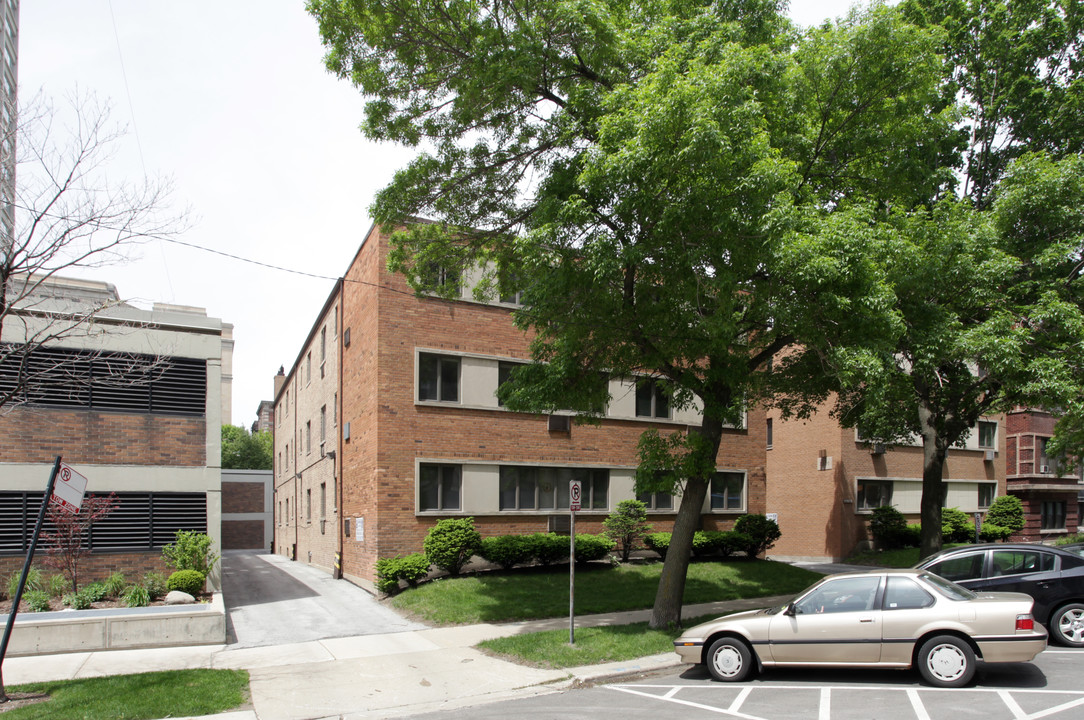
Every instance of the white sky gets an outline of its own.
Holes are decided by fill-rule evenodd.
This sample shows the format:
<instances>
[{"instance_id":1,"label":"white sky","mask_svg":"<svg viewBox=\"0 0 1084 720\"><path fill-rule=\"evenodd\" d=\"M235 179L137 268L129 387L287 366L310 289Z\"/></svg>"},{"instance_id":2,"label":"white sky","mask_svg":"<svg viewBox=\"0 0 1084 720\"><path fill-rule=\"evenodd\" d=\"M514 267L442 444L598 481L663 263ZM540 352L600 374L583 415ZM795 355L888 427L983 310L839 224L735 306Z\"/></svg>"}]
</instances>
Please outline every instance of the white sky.
<instances>
[{"instance_id":1,"label":"white sky","mask_svg":"<svg viewBox=\"0 0 1084 720\"><path fill-rule=\"evenodd\" d=\"M25 0L21 4L19 74L22 99L41 91L58 103L75 91L90 92L112 103L112 119L129 130L109 171L116 179L137 182L145 175L172 178L176 209L190 208L190 229L181 237L183 241L294 270L332 277L342 275L371 223L367 210L374 195L411 156L404 148L367 142L358 130L365 100L349 85L326 72L315 21L304 12L304 0ZM197 306L234 326L235 343L232 423L247 426L254 422L259 401L272 398L273 377L280 365L290 367L334 282L277 271L172 244L157 242L144 246L133 262L83 274L115 284L122 297L146 308L154 301ZM792 0L792 17L804 26L846 13L851 0Z\"/></svg>"}]
</instances>

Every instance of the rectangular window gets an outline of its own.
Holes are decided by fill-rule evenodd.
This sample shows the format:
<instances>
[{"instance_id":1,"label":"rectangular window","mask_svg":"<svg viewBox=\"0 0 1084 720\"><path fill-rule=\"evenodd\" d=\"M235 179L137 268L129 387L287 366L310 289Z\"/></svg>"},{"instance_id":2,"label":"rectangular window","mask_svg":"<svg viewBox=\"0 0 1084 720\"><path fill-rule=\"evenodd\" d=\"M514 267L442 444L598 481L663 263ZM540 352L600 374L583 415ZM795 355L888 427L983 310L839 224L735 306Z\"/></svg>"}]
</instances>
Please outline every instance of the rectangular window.
<instances>
[{"instance_id":1,"label":"rectangular window","mask_svg":"<svg viewBox=\"0 0 1084 720\"><path fill-rule=\"evenodd\" d=\"M312 434L311 421L306 421L305 434L306 449L306 453L311 453L311 444Z\"/></svg>"},{"instance_id":2,"label":"rectangular window","mask_svg":"<svg viewBox=\"0 0 1084 720\"><path fill-rule=\"evenodd\" d=\"M448 464L434 464L426 463L419 466L419 511L460 510L461 485L461 466Z\"/></svg>"},{"instance_id":3,"label":"rectangular window","mask_svg":"<svg viewBox=\"0 0 1084 720\"><path fill-rule=\"evenodd\" d=\"M307 353L306 366L306 383L312 382L311 381L312 356L311 351Z\"/></svg>"},{"instance_id":4,"label":"rectangular window","mask_svg":"<svg viewBox=\"0 0 1084 720\"><path fill-rule=\"evenodd\" d=\"M290 461L289 444L286 444L285 449L285 470L289 471Z\"/></svg>"},{"instance_id":5,"label":"rectangular window","mask_svg":"<svg viewBox=\"0 0 1084 720\"><path fill-rule=\"evenodd\" d=\"M739 510L743 508L745 477L744 473L734 472L716 472L712 478L710 489L712 510Z\"/></svg>"},{"instance_id":6,"label":"rectangular window","mask_svg":"<svg viewBox=\"0 0 1084 720\"><path fill-rule=\"evenodd\" d=\"M327 420L326 405L321 407L320 412L319 436L320 454L322 458L325 454L325 448L327 424Z\"/></svg>"},{"instance_id":7,"label":"rectangular window","mask_svg":"<svg viewBox=\"0 0 1084 720\"><path fill-rule=\"evenodd\" d=\"M321 482L320 487L320 519L323 520L326 518L326 484Z\"/></svg>"},{"instance_id":8,"label":"rectangular window","mask_svg":"<svg viewBox=\"0 0 1084 720\"><path fill-rule=\"evenodd\" d=\"M878 507L891 505L892 499L893 483L889 481L858 480L858 511L871 511Z\"/></svg>"},{"instance_id":9,"label":"rectangular window","mask_svg":"<svg viewBox=\"0 0 1084 720\"><path fill-rule=\"evenodd\" d=\"M311 522L312 514L312 507L311 488L306 489L306 520Z\"/></svg>"},{"instance_id":10,"label":"rectangular window","mask_svg":"<svg viewBox=\"0 0 1084 720\"><path fill-rule=\"evenodd\" d=\"M608 501L609 471L605 469L561 468L526 466L502 466L500 470L499 501L500 510L568 511L570 507L569 482L577 479L581 484L581 508L585 510L605 510L609 508Z\"/></svg>"},{"instance_id":11,"label":"rectangular window","mask_svg":"<svg viewBox=\"0 0 1084 720\"><path fill-rule=\"evenodd\" d=\"M510 380L515 369L523 365L523 363L501 361L498 365L498 389ZM503 401L502 403L498 397L498 405L503 407Z\"/></svg>"},{"instance_id":12,"label":"rectangular window","mask_svg":"<svg viewBox=\"0 0 1084 720\"><path fill-rule=\"evenodd\" d=\"M321 329L320 344L320 361L322 365L326 359L326 326Z\"/></svg>"},{"instance_id":13,"label":"rectangular window","mask_svg":"<svg viewBox=\"0 0 1084 720\"><path fill-rule=\"evenodd\" d=\"M773 445L773 418L767 418L766 423L766 449L772 449Z\"/></svg>"},{"instance_id":14,"label":"rectangular window","mask_svg":"<svg viewBox=\"0 0 1084 720\"><path fill-rule=\"evenodd\" d=\"M1064 530L1066 519L1066 501L1044 501L1041 505L1041 509L1040 526L1041 530Z\"/></svg>"},{"instance_id":15,"label":"rectangular window","mask_svg":"<svg viewBox=\"0 0 1084 720\"><path fill-rule=\"evenodd\" d=\"M638 381L636 389L636 416L641 417L670 418L669 399L664 383L658 380L648 379Z\"/></svg>"},{"instance_id":16,"label":"rectangular window","mask_svg":"<svg viewBox=\"0 0 1084 720\"><path fill-rule=\"evenodd\" d=\"M674 508L673 496L670 492L656 492L642 493L637 495L637 499L645 504L648 510L663 511L668 511Z\"/></svg>"},{"instance_id":17,"label":"rectangular window","mask_svg":"<svg viewBox=\"0 0 1084 720\"><path fill-rule=\"evenodd\" d=\"M996 438L997 422L979 421L978 425L979 447L985 449L996 449Z\"/></svg>"},{"instance_id":18,"label":"rectangular window","mask_svg":"<svg viewBox=\"0 0 1084 720\"><path fill-rule=\"evenodd\" d=\"M990 507L994 498L996 490L996 484L990 483L980 483L978 486L978 507L981 509L986 509Z\"/></svg>"},{"instance_id":19,"label":"rectangular window","mask_svg":"<svg viewBox=\"0 0 1084 720\"><path fill-rule=\"evenodd\" d=\"M459 388L460 358L423 353L419 355L418 395L419 400L427 400L449 402L459 402Z\"/></svg>"},{"instance_id":20,"label":"rectangular window","mask_svg":"<svg viewBox=\"0 0 1084 720\"><path fill-rule=\"evenodd\" d=\"M429 263L424 269L424 273L421 277L422 282L428 285L441 288L449 287L454 289L452 295L459 294L460 277L458 271L453 268L448 268L435 263Z\"/></svg>"},{"instance_id":21,"label":"rectangular window","mask_svg":"<svg viewBox=\"0 0 1084 720\"><path fill-rule=\"evenodd\" d=\"M286 521L286 525L289 526L290 522L290 508L289 499L285 499L285 504L286 510L285 515Z\"/></svg>"}]
</instances>

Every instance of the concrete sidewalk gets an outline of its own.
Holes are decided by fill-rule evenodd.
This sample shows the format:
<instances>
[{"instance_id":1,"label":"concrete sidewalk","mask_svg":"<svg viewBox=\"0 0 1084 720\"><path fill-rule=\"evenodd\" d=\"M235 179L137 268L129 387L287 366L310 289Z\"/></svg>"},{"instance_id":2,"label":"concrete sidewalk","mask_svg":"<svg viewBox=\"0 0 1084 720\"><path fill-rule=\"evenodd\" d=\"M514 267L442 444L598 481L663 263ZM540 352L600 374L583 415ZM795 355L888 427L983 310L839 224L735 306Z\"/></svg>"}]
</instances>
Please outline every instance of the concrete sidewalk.
<instances>
[{"instance_id":1,"label":"concrete sidewalk","mask_svg":"<svg viewBox=\"0 0 1084 720\"><path fill-rule=\"evenodd\" d=\"M622 662L557 670L528 667L490 657L472 647L483 640L545 630L569 629L568 618L496 625L486 624L365 635L282 645L240 648L225 645L80 653L7 659L2 668L6 685L34 682L189 668L225 668L249 670L253 708L212 716L218 720L308 720L320 718L378 718L399 717L563 690L579 683L615 678L679 666L677 654L669 653ZM790 595L685 606L683 617L725 613L780 604ZM576 628L618 625L649 620L651 610L576 617Z\"/></svg>"}]
</instances>

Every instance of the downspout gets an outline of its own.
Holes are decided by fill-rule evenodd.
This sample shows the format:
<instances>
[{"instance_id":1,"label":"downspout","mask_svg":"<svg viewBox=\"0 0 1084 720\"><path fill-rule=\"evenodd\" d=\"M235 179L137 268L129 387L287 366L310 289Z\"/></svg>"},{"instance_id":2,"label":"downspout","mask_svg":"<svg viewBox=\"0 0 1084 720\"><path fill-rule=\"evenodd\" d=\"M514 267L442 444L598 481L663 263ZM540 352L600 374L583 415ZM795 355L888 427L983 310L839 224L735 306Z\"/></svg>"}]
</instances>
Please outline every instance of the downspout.
<instances>
[{"instance_id":1,"label":"downspout","mask_svg":"<svg viewBox=\"0 0 1084 720\"><path fill-rule=\"evenodd\" d=\"M298 438L297 432L298 428L297 417L298 398L297 397L298 387L296 383L296 378L300 373L300 369L294 373L295 382L294 391L294 427L293 436L295 456L294 461L294 473L293 480L295 499L294 511L295 519L294 527L295 529L295 541L292 546L291 551L291 560L297 561L297 547L299 540L299 489L300 474L298 468L298 460L299 454L297 450Z\"/></svg>"},{"instance_id":2,"label":"downspout","mask_svg":"<svg viewBox=\"0 0 1084 720\"><path fill-rule=\"evenodd\" d=\"M337 415L338 421L335 425L337 454L333 468L333 478L336 484L335 490L338 521L336 530L337 538L337 556L336 579L343 578L345 516L342 503L343 493L342 469L344 456L344 443L342 430L345 421L343 411L344 383L344 348L342 339L345 334L344 322L345 310L344 278L340 277L337 281L339 300L336 312L339 331L336 341L339 356L338 360L337 395Z\"/></svg>"}]
</instances>

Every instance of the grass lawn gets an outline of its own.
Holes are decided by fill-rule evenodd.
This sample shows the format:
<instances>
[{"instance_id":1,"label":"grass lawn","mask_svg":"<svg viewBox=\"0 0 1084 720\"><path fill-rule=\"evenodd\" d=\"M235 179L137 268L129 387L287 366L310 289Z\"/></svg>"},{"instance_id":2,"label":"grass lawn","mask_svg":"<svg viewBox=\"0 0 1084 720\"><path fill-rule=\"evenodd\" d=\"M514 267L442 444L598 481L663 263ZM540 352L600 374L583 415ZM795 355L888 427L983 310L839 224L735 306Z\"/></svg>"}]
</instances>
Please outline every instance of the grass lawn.
<instances>
[{"instance_id":1,"label":"grass lawn","mask_svg":"<svg viewBox=\"0 0 1084 720\"><path fill-rule=\"evenodd\" d=\"M237 708L249 701L247 671L196 669L37 683L6 687L9 698L18 693L43 694L50 696L48 700L11 708L3 713L4 720L46 719L51 720L152 720L157 718L216 714Z\"/></svg>"},{"instance_id":2,"label":"grass lawn","mask_svg":"<svg viewBox=\"0 0 1084 720\"><path fill-rule=\"evenodd\" d=\"M918 548L905 548L893 550L864 552L850 557L845 562L853 564L868 565L880 567L901 568L909 568L917 564L920 560ZM943 549L961 546L970 543L944 543Z\"/></svg>"},{"instance_id":3,"label":"grass lawn","mask_svg":"<svg viewBox=\"0 0 1084 720\"><path fill-rule=\"evenodd\" d=\"M466 624L486 622L503 622L567 616L569 609L568 565L559 567L484 573L460 578L444 578L405 591L390 600L392 606L434 624ZM760 560L694 562L690 564L683 600L687 604L796 593L820 578L819 574L783 563ZM575 612L580 615L650 608L654 603L662 562L614 567L598 564L575 571Z\"/></svg>"}]
</instances>

